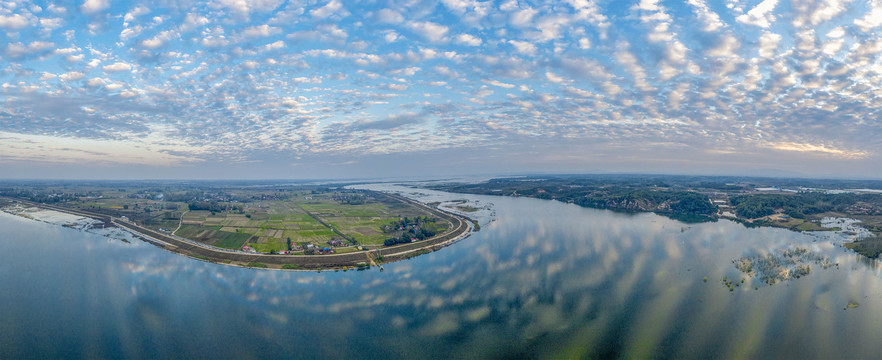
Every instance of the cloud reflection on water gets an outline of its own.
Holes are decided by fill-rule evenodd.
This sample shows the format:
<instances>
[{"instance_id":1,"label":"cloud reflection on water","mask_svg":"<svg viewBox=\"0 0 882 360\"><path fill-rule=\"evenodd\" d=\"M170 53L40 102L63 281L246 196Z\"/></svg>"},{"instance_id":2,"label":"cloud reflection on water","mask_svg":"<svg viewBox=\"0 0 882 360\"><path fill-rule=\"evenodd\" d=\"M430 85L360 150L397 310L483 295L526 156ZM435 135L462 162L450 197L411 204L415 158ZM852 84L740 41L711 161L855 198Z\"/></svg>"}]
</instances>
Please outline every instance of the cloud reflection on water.
<instances>
[{"instance_id":1,"label":"cloud reflection on water","mask_svg":"<svg viewBox=\"0 0 882 360\"><path fill-rule=\"evenodd\" d=\"M203 354L252 355L275 351L297 351L308 343L315 356L460 356L479 357L516 355L694 357L818 356L845 349L854 355L870 354L874 350L869 337L879 328L882 268L862 265L853 254L809 236L778 229L748 229L728 221L689 225L651 214L621 214L532 199L493 198L498 218L473 236L441 251L385 266L385 271L289 272L246 269L207 263L164 252L141 242L126 243L89 240L87 234L68 241L60 267L84 270L66 279L74 286L85 286L87 295L78 300L84 308L103 308L106 321L128 345L122 354L135 355L145 347L162 345L187 351L218 347ZM843 264L840 270L818 270L803 279L754 291L752 278L733 292L719 285L719 278L740 276L730 261L743 255L771 253L799 244ZM193 345L176 344L171 339L196 335ZM862 305L853 311L838 310L852 298ZM56 230L46 229L50 243ZM0 277L8 270L0 264Z\"/></svg>"}]
</instances>

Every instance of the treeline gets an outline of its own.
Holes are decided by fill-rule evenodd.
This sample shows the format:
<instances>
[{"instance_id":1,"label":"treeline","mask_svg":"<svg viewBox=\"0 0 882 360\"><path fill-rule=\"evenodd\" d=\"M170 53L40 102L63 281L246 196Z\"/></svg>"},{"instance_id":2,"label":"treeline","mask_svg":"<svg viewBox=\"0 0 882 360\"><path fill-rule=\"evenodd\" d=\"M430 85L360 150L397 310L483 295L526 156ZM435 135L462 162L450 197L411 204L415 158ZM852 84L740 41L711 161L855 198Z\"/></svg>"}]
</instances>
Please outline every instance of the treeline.
<instances>
[{"instance_id":1,"label":"treeline","mask_svg":"<svg viewBox=\"0 0 882 360\"><path fill-rule=\"evenodd\" d=\"M826 212L861 213L873 214L881 212L879 208L882 204L882 196L874 194L830 194L814 192L787 194L757 194L736 196L729 199L734 208L736 213L739 217L752 219L774 214L780 209L785 214L794 218L803 219L808 215L818 214Z\"/></svg>"},{"instance_id":2,"label":"treeline","mask_svg":"<svg viewBox=\"0 0 882 360\"><path fill-rule=\"evenodd\" d=\"M626 211L647 211L670 215L686 215L704 217L714 217L718 209L706 195L685 188L672 185L656 179L630 182L620 179L605 180L593 178L586 179L578 178L554 178L550 179L495 179L486 183L474 184L455 184L438 186L437 189L446 191L492 195L510 195L531 197L569 202L585 207Z\"/></svg>"},{"instance_id":3,"label":"treeline","mask_svg":"<svg viewBox=\"0 0 882 360\"><path fill-rule=\"evenodd\" d=\"M395 238L389 238L383 241L385 246L389 246L404 243L408 243L413 242L413 238L419 241L424 240L433 236L437 234L435 232L424 228L420 228L418 229L411 229L402 233L399 237Z\"/></svg>"},{"instance_id":4,"label":"treeline","mask_svg":"<svg viewBox=\"0 0 882 360\"><path fill-rule=\"evenodd\" d=\"M354 193L344 193L342 194L335 194L334 199L338 201L343 204L352 205L361 205L367 203L367 198L364 194Z\"/></svg>"},{"instance_id":5,"label":"treeline","mask_svg":"<svg viewBox=\"0 0 882 360\"><path fill-rule=\"evenodd\" d=\"M177 192L167 192L163 193L165 201L176 202L190 202L204 197L204 192L196 190L189 190L191 191Z\"/></svg>"},{"instance_id":6,"label":"treeline","mask_svg":"<svg viewBox=\"0 0 882 360\"><path fill-rule=\"evenodd\" d=\"M34 202L48 204L52 204L76 200L82 196L88 196L92 193L87 194L73 193L58 193L40 192L20 190L9 188L4 189L0 189L0 196L5 196L24 199Z\"/></svg>"},{"instance_id":7,"label":"treeline","mask_svg":"<svg viewBox=\"0 0 882 360\"><path fill-rule=\"evenodd\" d=\"M237 206L228 207L225 204L219 203L216 201L193 201L188 203L188 208L193 211L202 210L216 212L220 212L224 211L228 209L232 211L239 211L241 207Z\"/></svg>"},{"instance_id":8,"label":"treeline","mask_svg":"<svg viewBox=\"0 0 882 360\"><path fill-rule=\"evenodd\" d=\"M597 193L576 197L573 202L580 206L596 208L638 211L650 211L675 214L712 216L716 214L718 208L711 203L707 196L699 193L688 191L641 189L627 191L621 194Z\"/></svg>"},{"instance_id":9,"label":"treeline","mask_svg":"<svg viewBox=\"0 0 882 360\"><path fill-rule=\"evenodd\" d=\"M412 217L414 218L403 217L397 221L393 221L388 225L383 228L384 232L401 232L399 236L386 239L383 245L390 246L403 243L409 243L415 240L420 241L436 235L437 231L434 218L426 217Z\"/></svg>"}]
</instances>

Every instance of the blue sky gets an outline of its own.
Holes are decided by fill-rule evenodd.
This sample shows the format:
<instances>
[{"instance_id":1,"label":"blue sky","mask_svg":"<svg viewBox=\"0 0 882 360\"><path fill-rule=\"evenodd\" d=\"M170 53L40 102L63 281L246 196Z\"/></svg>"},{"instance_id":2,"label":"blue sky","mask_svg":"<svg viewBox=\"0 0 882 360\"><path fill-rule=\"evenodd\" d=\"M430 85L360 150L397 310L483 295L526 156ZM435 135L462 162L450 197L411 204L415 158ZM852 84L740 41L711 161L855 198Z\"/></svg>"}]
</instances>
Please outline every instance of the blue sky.
<instances>
[{"instance_id":1,"label":"blue sky","mask_svg":"<svg viewBox=\"0 0 882 360\"><path fill-rule=\"evenodd\" d=\"M0 1L0 178L356 178L540 172L619 172L882 177L882 126L882 0L560 1L287 1L283 0L131 1L24 2Z\"/></svg>"}]
</instances>

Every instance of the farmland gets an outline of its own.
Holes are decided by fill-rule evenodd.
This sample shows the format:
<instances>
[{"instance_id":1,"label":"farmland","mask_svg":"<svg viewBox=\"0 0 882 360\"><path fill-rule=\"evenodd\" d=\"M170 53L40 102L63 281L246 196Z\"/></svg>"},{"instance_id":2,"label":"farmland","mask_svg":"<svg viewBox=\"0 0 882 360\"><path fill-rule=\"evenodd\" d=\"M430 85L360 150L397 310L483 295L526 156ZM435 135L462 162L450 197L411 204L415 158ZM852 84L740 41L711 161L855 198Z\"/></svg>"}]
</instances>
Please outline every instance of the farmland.
<instances>
[{"instance_id":1,"label":"farmland","mask_svg":"<svg viewBox=\"0 0 882 360\"><path fill-rule=\"evenodd\" d=\"M382 231L383 226L406 216L425 216L429 214L393 199L378 194L364 195L364 203L355 204L340 202L338 192L297 191L290 194L283 199L258 201L243 205L241 211L212 212L203 210L186 212L183 216L182 227L174 234L222 248L237 249L248 246L259 252L279 252L288 250L288 238L291 242L291 249L301 252L311 244L321 248L333 248L337 253L355 250L357 244L371 249L381 244L389 236ZM331 246L332 241L346 244L348 246ZM439 222L439 226L446 226L445 222Z\"/></svg>"},{"instance_id":2,"label":"farmland","mask_svg":"<svg viewBox=\"0 0 882 360\"><path fill-rule=\"evenodd\" d=\"M450 226L446 221L433 218L430 212L384 194L338 187L296 185L239 187L230 185L217 186L181 184L183 185L103 184L54 185L38 189L5 189L23 198L35 197L47 203L124 218L151 229L216 247L265 253L289 253L293 255L343 253L382 247L385 239L401 236L401 232L392 231L389 225L404 218L428 217L432 223L425 225L440 232Z\"/></svg>"}]
</instances>

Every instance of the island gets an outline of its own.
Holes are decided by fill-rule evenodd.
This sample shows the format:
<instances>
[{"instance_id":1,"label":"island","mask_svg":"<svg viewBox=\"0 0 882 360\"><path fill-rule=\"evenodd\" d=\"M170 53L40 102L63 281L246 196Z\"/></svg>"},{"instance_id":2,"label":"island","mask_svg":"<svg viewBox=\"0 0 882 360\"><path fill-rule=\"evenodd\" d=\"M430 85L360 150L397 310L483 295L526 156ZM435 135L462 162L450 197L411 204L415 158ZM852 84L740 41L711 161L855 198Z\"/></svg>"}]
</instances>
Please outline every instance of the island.
<instances>
[{"instance_id":1,"label":"island","mask_svg":"<svg viewBox=\"0 0 882 360\"><path fill-rule=\"evenodd\" d=\"M29 184L7 182L0 187L0 194L6 206L42 208L95 219L94 227L119 227L150 243L172 252L211 262L247 267L291 270L364 269L434 251L464 238L472 230L474 222L460 215L392 194L327 185L290 185L225 182L105 182L40 182Z\"/></svg>"}]
</instances>

